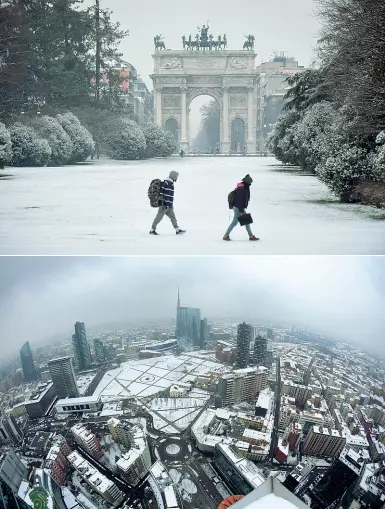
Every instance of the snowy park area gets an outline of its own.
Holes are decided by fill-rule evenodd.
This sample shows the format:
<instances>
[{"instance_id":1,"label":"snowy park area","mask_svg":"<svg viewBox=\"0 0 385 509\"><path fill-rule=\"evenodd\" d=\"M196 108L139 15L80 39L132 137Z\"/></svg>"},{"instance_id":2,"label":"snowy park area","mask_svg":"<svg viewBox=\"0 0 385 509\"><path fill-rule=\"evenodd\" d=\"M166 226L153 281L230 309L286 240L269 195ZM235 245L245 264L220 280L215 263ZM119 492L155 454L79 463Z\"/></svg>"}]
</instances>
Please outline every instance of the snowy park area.
<instances>
[{"instance_id":1,"label":"snowy park area","mask_svg":"<svg viewBox=\"0 0 385 509\"><path fill-rule=\"evenodd\" d=\"M93 395L101 395L103 401L127 398L134 396L140 398L154 396L166 390L176 382L183 382L194 381L198 375L211 371L223 372L230 369L210 360L205 360L201 353L197 354L188 353L176 357L172 355L156 358L137 361L129 361L124 363L118 368L112 369L106 373L95 390ZM202 406L206 402L202 392L197 389L190 401L190 405Z\"/></svg>"},{"instance_id":2,"label":"snowy park area","mask_svg":"<svg viewBox=\"0 0 385 509\"><path fill-rule=\"evenodd\" d=\"M209 397L207 392L206 399L190 397L182 398L156 398L151 401L151 409L157 412L151 412L153 418L154 428L158 430L174 434L176 429L169 425L167 421L171 422L176 425L178 430L185 430L188 426L197 416Z\"/></svg>"},{"instance_id":3,"label":"snowy park area","mask_svg":"<svg viewBox=\"0 0 385 509\"><path fill-rule=\"evenodd\" d=\"M108 161L56 168L9 168L0 174L1 207L0 212L0 254L90 254L180 255L201 254L385 254L384 213L370 207L342 204L313 176L301 175L278 164L274 158L215 158L179 158L123 162ZM158 226L159 237L150 236L149 232L156 209L151 208L146 194L151 179L167 177L170 170L177 170L180 175L175 191L175 209L180 227L188 230L185 236L176 236L167 218ZM261 238L260 242L249 242L245 231L238 226L231 236L234 242L224 242L222 238L231 219L226 198L238 181L249 173L254 180L251 190L252 199L248 210L254 218L253 233Z\"/></svg>"}]
</instances>

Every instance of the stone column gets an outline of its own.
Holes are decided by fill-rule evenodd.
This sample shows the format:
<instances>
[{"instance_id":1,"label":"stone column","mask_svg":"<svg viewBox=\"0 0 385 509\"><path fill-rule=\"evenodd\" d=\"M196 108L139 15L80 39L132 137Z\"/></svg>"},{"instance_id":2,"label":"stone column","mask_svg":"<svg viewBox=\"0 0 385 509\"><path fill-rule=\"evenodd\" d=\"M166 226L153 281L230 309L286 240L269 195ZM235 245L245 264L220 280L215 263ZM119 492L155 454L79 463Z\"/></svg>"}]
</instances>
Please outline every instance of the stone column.
<instances>
[{"instance_id":1,"label":"stone column","mask_svg":"<svg viewBox=\"0 0 385 509\"><path fill-rule=\"evenodd\" d=\"M186 152L188 151L188 145L189 145L187 137L187 88L185 87L181 87L181 140L180 144L182 149Z\"/></svg>"},{"instance_id":2,"label":"stone column","mask_svg":"<svg viewBox=\"0 0 385 509\"><path fill-rule=\"evenodd\" d=\"M248 90L248 132L247 147L247 151L250 153L256 152L256 138L254 118L254 87L249 87Z\"/></svg>"},{"instance_id":3,"label":"stone column","mask_svg":"<svg viewBox=\"0 0 385 509\"><path fill-rule=\"evenodd\" d=\"M222 135L223 137L221 145L222 145L221 149L222 153L228 153L230 148L229 129L229 87L224 86L223 89L223 101L222 124Z\"/></svg>"},{"instance_id":4,"label":"stone column","mask_svg":"<svg viewBox=\"0 0 385 509\"><path fill-rule=\"evenodd\" d=\"M161 127L162 127L162 95L161 88L157 87L155 90L155 120L157 125Z\"/></svg>"}]
</instances>

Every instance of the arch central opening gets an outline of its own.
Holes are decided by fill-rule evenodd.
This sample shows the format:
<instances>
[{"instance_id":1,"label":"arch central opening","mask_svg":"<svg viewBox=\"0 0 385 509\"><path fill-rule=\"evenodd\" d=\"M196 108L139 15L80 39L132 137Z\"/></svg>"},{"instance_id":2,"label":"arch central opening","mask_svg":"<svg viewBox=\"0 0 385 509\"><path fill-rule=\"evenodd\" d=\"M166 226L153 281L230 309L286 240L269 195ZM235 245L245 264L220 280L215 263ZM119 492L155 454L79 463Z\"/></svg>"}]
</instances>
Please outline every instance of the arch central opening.
<instances>
[{"instance_id":1,"label":"arch central opening","mask_svg":"<svg viewBox=\"0 0 385 509\"><path fill-rule=\"evenodd\" d=\"M189 109L189 118L188 135L190 152L215 154L220 152L220 119L221 115L219 103L215 98L209 95L199 95L191 101Z\"/></svg>"}]
</instances>

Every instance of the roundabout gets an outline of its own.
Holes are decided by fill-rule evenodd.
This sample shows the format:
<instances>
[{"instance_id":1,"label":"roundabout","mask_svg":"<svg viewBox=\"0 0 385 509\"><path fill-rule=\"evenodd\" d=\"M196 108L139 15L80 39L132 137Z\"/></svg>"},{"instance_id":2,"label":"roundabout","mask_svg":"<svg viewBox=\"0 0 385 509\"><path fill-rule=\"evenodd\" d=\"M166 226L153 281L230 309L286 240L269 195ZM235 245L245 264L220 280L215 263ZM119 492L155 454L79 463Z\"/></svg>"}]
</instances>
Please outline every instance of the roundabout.
<instances>
[{"instance_id":1,"label":"roundabout","mask_svg":"<svg viewBox=\"0 0 385 509\"><path fill-rule=\"evenodd\" d=\"M178 437L170 437L161 439L155 446L155 454L160 460L166 464L176 462L183 462L191 456L192 449L190 444L184 440L182 440Z\"/></svg>"}]
</instances>

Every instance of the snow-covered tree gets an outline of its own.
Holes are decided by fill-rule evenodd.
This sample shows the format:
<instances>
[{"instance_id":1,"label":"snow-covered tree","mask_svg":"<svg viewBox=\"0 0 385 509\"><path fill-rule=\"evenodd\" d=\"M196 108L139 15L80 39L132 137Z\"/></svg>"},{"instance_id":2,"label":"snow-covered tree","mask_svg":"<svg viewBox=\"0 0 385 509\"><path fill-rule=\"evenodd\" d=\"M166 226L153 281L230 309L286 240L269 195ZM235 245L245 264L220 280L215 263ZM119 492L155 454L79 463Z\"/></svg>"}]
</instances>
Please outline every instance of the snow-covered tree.
<instances>
[{"instance_id":1,"label":"snow-covered tree","mask_svg":"<svg viewBox=\"0 0 385 509\"><path fill-rule=\"evenodd\" d=\"M376 180L375 173L373 170L367 150L353 145L346 144L340 146L339 152L329 157L318 165L316 169L316 173L320 180L324 182L330 189L340 197L342 201L347 202L351 201L352 192L355 186L364 181L372 181Z\"/></svg>"},{"instance_id":2,"label":"snow-covered tree","mask_svg":"<svg viewBox=\"0 0 385 509\"><path fill-rule=\"evenodd\" d=\"M334 133L333 124L337 117L337 113L332 104L327 102L322 102L316 104L306 111L302 119L296 125L293 137L293 144L298 150L298 164L306 171L314 172L321 159L328 156L330 148L328 145L332 140Z\"/></svg>"},{"instance_id":3,"label":"snow-covered tree","mask_svg":"<svg viewBox=\"0 0 385 509\"><path fill-rule=\"evenodd\" d=\"M119 130L116 129L109 133L106 133L106 143L109 154L113 159L124 160L135 160L144 158L146 147L146 142L144 134L138 125L133 121L121 121Z\"/></svg>"},{"instance_id":4,"label":"snow-covered tree","mask_svg":"<svg viewBox=\"0 0 385 509\"><path fill-rule=\"evenodd\" d=\"M68 135L72 143L72 150L71 163L82 162L84 161L94 153L95 145L91 134L80 122L78 118L71 112L57 115L56 119Z\"/></svg>"},{"instance_id":5,"label":"snow-covered tree","mask_svg":"<svg viewBox=\"0 0 385 509\"><path fill-rule=\"evenodd\" d=\"M375 174L377 179L380 180L385 181L385 131L381 131L378 135L376 139L376 144L377 146L375 151L372 155L371 160L372 160L373 170Z\"/></svg>"},{"instance_id":6,"label":"snow-covered tree","mask_svg":"<svg viewBox=\"0 0 385 509\"><path fill-rule=\"evenodd\" d=\"M57 166L67 164L71 161L73 151L72 146L71 139L56 119L48 116L43 116L42 118L35 120L34 126L37 132L40 137L47 140L51 149L51 154L49 162L50 165Z\"/></svg>"},{"instance_id":7,"label":"snow-covered tree","mask_svg":"<svg viewBox=\"0 0 385 509\"><path fill-rule=\"evenodd\" d=\"M295 127L301 116L296 111L290 111L285 113L284 113L279 117L278 121L274 126L266 141L267 148L274 154L277 159L286 164L298 165L299 164L297 148L294 143L294 137Z\"/></svg>"},{"instance_id":8,"label":"snow-covered tree","mask_svg":"<svg viewBox=\"0 0 385 509\"><path fill-rule=\"evenodd\" d=\"M166 157L174 153L177 149L177 145L176 141L174 137L171 133L160 127L155 124L147 124L141 127L145 137L146 141L146 150L145 155L147 158L156 157Z\"/></svg>"},{"instance_id":9,"label":"snow-covered tree","mask_svg":"<svg viewBox=\"0 0 385 509\"><path fill-rule=\"evenodd\" d=\"M12 158L12 148L11 137L9 132L3 123L0 122L0 169L2 169L11 162Z\"/></svg>"},{"instance_id":10,"label":"snow-covered tree","mask_svg":"<svg viewBox=\"0 0 385 509\"><path fill-rule=\"evenodd\" d=\"M16 123L9 128L12 144L12 154L13 152L12 162L13 166L45 166L48 164L51 154L51 149L47 140L39 138L36 132L33 128L24 125L20 123Z\"/></svg>"}]
</instances>

